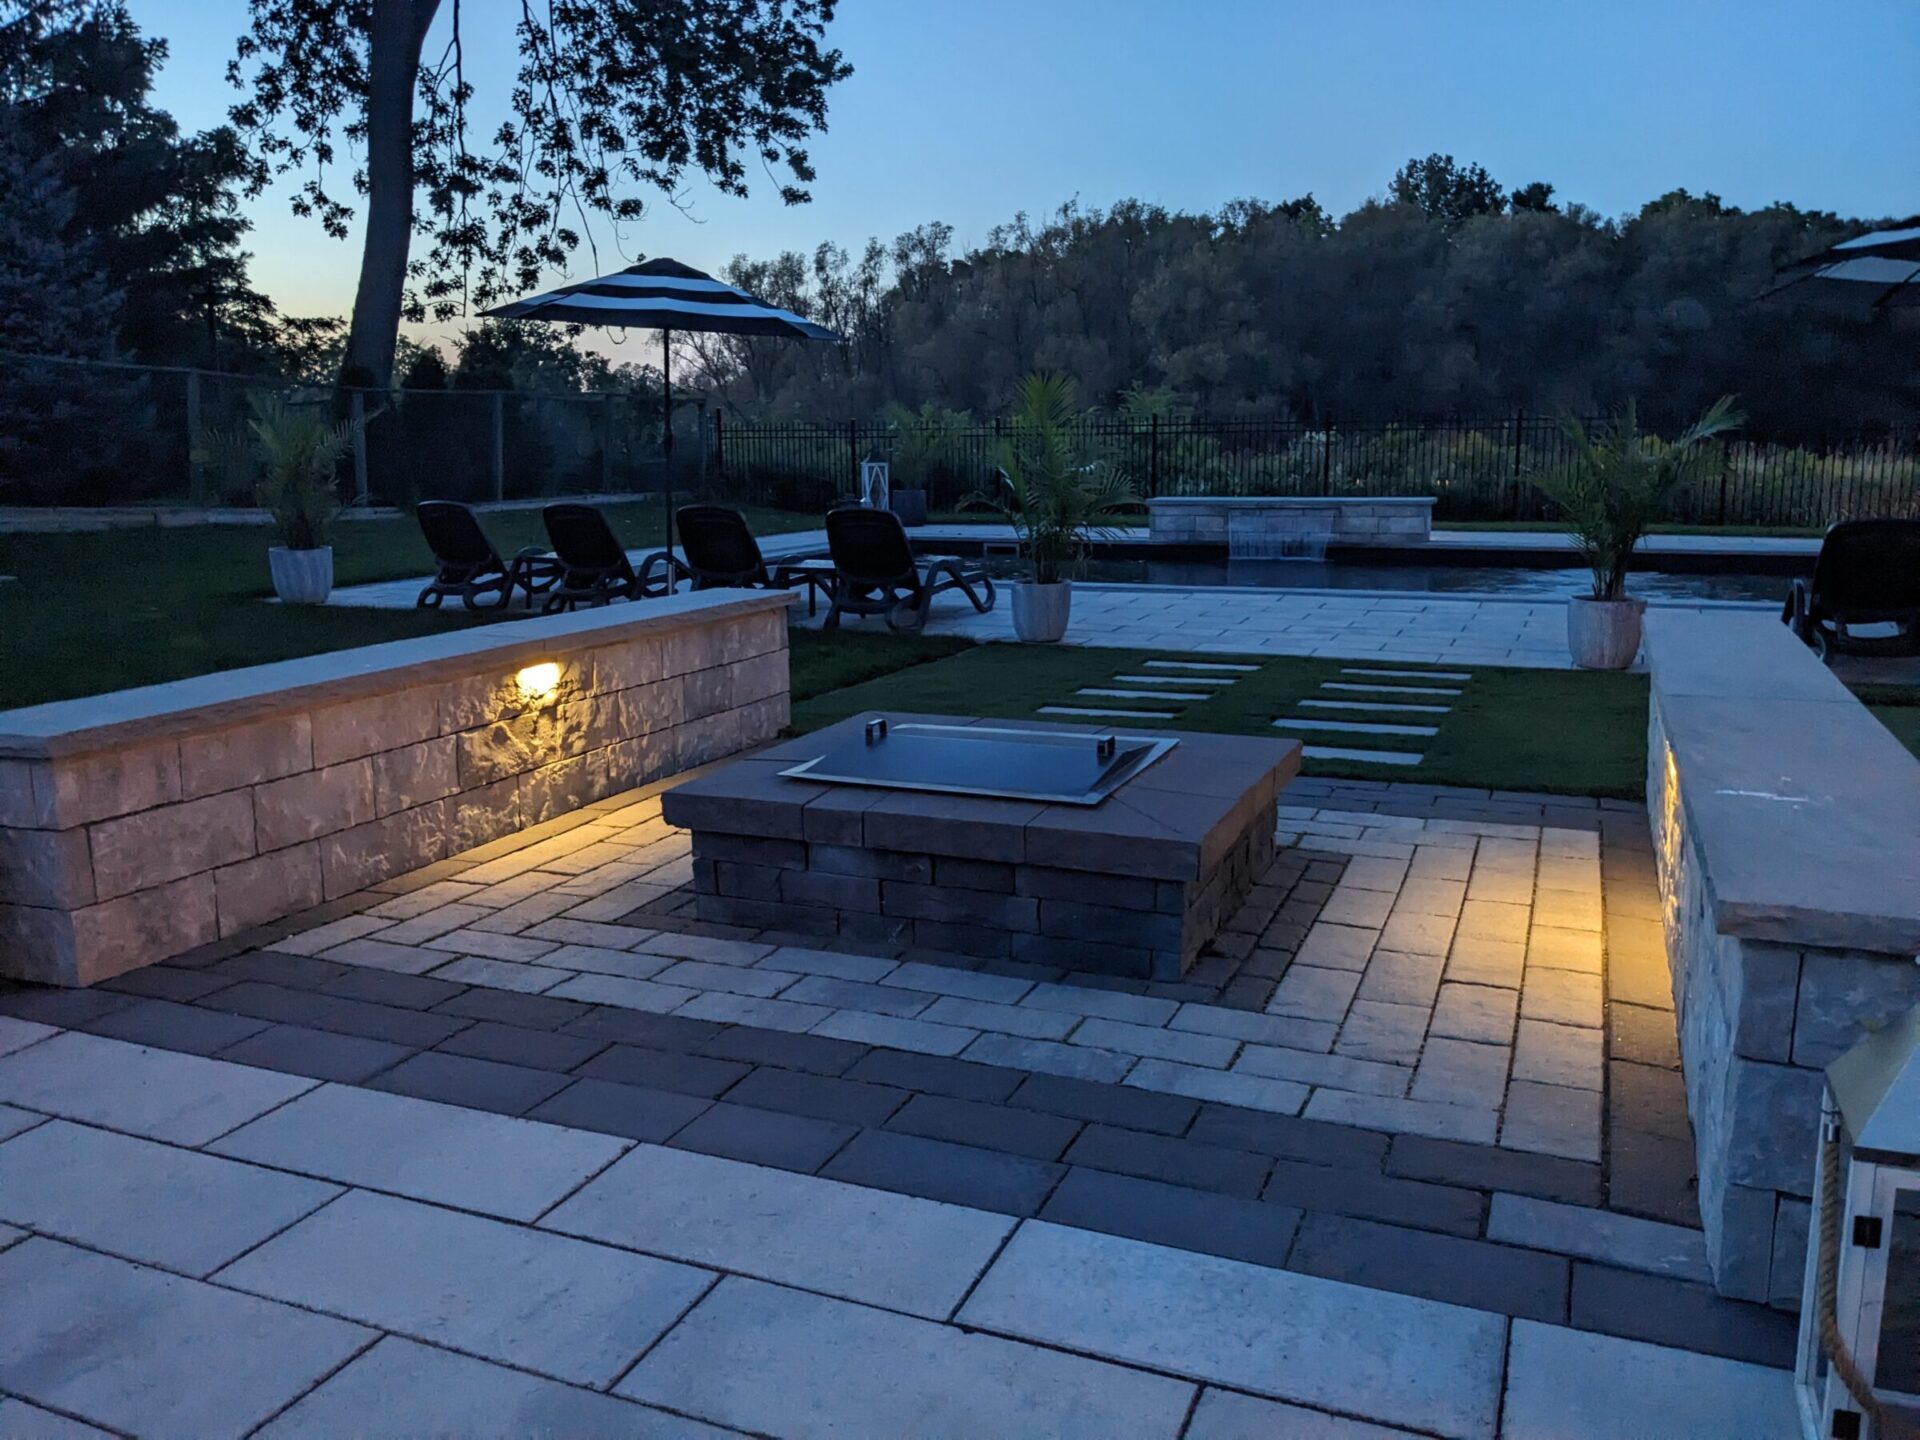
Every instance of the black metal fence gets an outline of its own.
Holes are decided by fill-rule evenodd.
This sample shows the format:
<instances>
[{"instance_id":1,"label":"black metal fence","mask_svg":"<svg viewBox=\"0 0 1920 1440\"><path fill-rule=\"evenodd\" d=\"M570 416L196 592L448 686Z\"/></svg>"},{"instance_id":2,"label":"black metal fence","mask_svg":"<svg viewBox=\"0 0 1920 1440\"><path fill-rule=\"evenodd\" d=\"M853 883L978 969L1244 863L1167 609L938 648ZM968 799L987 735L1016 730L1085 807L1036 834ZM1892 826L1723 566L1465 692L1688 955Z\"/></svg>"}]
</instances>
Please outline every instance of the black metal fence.
<instances>
[{"instance_id":1,"label":"black metal fence","mask_svg":"<svg viewBox=\"0 0 1920 1440\"><path fill-rule=\"evenodd\" d=\"M1088 440L1127 465L1144 495L1433 495L1439 520L1470 521L1547 519L1547 501L1526 477L1568 458L1568 441L1550 416L1515 416L1502 419L1356 425L1189 418L1089 420ZM222 440L244 432L252 389L287 387L279 380L200 371L0 357L0 505L250 504L245 478L221 463ZM657 400L635 394L457 390L366 392L348 401L311 389L295 393L303 404L341 405L365 421L341 480L343 492L361 503L403 505L424 497L482 501L586 493L623 494L658 486L665 473ZM894 488L925 488L933 511L955 511L989 484L1006 421L911 426L859 421L739 424L692 398L675 415L674 483L678 489L814 515L855 491L861 461L888 460ZM1692 524L1815 527L1858 515L1920 515L1920 435L1905 433L1798 446L1745 438L1718 447L1718 460L1674 500L1673 519Z\"/></svg>"},{"instance_id":2,"label":"black metal fence","mask_svg":"<svg viewBox=\"0 0 1920 1440\"><path fill-rule=\"evenodd\" d=\"M1144 496L1229 495L1435 496L1437 519L1455 521L1548 519L1549 505L1527 476L1569 459L1570 444L1555 418L1518 415L1507 419L1321 426L1274 420L1156 419L1138 422L1104 419L1089 422L1089 440L1127 464ZM919 434L880 423L733 425L717 419L712 451L733 490L779 508L818 510L853 489L861 460L892 460L891 485L925 488L934 511L959 508L987 485L1006 421L975 424ZM1815 527L1858 515L1920 515L1920 436L1903 435L1809 447L1740 440L1720 446L1718 458L1673 501L1673 520L1687 524Z\"/></svg>"}]
</instances>

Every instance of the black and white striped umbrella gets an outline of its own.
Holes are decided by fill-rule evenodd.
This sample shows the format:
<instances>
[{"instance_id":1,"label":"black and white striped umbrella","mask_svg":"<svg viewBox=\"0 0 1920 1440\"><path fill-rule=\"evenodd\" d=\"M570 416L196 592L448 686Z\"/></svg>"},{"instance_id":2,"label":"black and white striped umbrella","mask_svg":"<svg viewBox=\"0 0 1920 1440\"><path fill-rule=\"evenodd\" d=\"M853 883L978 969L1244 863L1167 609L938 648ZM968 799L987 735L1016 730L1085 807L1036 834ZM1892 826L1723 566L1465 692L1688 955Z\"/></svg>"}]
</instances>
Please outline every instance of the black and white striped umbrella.
<instances>
[{"instance_id":1,"label":"black and white striped umbrella","mask_svg":"<svg viewBox=\"0 0 1920 1440\"><path fill-rule=\"evenodd\" d=\"M1808 280L1830 280L1877 286L1873 306L1920 303L1920 216L1914 216L1887 229L1855 237L1781 268L1776 273L1777 284L1764 294L1770 295Z\"/></svg>"},{"instance_id":2,"label":"black and white striped umbrella","mask_svg":"<svg viewBox=\"0 0 1920 1440\"><path fill-rule=\"evenodd\" d=\"M485 315L516 319L534 319L563 323L764 336L838 342L842 337L792 312L766 303L746 292L674 260L661 258L484 311Z\"/></svg>"},{"instance_id":3,"label":"black and white striped umbrella","mask_svg":"<svg viewBox=\"0 0 1920 1440\"><path fill-rule=\"evenodd\" d=\"M662 448L667 464L668 486L665 493L667 550L673 550L671 468L673 447L671 369L672 331L701 332L840 342L843 337L792 312L770 304L680 262L659 257L615 273L569 285L481 312L489 317L662 330L664 410Z\"/></svg>"}]
</instances>

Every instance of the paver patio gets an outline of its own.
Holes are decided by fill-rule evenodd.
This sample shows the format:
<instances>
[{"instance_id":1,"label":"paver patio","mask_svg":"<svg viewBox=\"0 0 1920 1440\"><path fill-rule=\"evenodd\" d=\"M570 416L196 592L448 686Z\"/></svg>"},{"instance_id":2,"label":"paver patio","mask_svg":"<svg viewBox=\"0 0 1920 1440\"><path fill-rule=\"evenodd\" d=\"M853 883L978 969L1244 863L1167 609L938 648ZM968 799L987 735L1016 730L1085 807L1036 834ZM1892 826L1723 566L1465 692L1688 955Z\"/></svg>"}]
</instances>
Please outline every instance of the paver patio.
<instances>
[{"instance_id":1,"label":"paver patio","mask_svg":"<svg viewBox=\"0 0 1920 1440\"><path fill-rule=\"evenodd\" d=\"M1706 1284L1645 819L1626 805L1364 782L1296 780L1282 798L1280 859L1199 965L1180 982L1102 980L1057 969L702 925L691 918L686 837L660 820L657 787L613 799L263 930L82 992L16 987L0 998L0 1287L27 1322L0 1352L0 1431L83 1424L150 1433L329 1434L367 1424L484 1433L1062 1434L1609 1435L1656 1432L1669 1414L1706 1417L1691 1433L1791 1434L1790 1316L1717 1298ZM237 1379L210 1395L176 1377L211 1352ZM75 1347L71 1327L112 1316L113 1343Z\"/></svg>"}]
</instances>

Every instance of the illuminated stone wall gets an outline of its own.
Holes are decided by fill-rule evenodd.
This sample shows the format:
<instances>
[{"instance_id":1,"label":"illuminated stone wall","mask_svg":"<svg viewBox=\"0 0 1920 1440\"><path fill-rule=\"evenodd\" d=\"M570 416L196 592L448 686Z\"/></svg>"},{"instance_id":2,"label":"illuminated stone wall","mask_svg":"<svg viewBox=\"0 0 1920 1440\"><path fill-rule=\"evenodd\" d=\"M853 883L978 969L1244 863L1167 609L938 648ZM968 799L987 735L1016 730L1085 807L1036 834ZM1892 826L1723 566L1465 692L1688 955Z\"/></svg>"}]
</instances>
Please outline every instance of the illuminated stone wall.
<instances>
[{"instance_id":1,"label":"illuminated stone wall","mask_svg":"<svg viewBox=\"0 0 1920 1440\"><path fill-rule=\"evenodd\" d=\"M472 629L0 714L0 975L80 986L246 931L624 790L773 738L788 721L787 596L715 591Z\"/></svg>"},{"instance_id":2,"label":"illuminated stone wall","mask_svg":"<svg viewBox=\"0 0 1920 1440\"><path fill-rule=\"evenodd\" d=\"M1660 617L1649 629L1654 688L1650 707L1647 797L1661 886L1664 930L1696 1153L1699 1202L1716 1287L1725 1294L1797 1309L1800 1299L1824 1068L1866 1032L1920 1003L1920 968L1913 960L1914 906L1920 899L1920 855L1912 821L1920 816L1920 768L1779 624L1697 615Z\"/></svg>"}]
</instances>

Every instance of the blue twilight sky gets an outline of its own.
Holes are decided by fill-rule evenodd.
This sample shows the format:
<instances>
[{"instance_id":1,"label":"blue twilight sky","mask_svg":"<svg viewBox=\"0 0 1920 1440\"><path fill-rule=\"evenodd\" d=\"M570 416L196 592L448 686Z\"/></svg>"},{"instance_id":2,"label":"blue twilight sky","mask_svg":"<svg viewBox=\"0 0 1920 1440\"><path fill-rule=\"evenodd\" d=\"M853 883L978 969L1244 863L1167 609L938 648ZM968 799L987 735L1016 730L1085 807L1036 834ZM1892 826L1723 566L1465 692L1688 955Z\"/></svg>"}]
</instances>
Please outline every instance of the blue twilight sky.
<instances>
[{"instance_id":1,"label":"blue twilight sky","mask_svg":"<svg viewBox=\"0 0 1920 1440\"><path fill-rule=\"evenodd\" d=\"M1345 0L843 0L831 36L856 70L831 96L830 130L811 146L819 174L811 205L785 208L763 182L746 202L691 188L692 219L663 203L625 236L625 248L713 269L741 250L759 255L833 239L851 248L937 218L951 223L961 249L1022 208L1039 214L1074 196L1094 207L1131 195L1178 209L1210 209L1235 196L1283 199L1311 191L1337 214L1378 193L1406 158L1441 150L1482 164L1505 185L1550 180L1559 196L1617 215L1676 185L1751 207L1777 200L1867 217L1920 212L1920 2L1908 0ZM188 128L221 122L232 96L221 73L245 21L246 0L129 0L137 22L172 45L157 97ZM254 206L254 277L286 314L343 313L350 303L359 243L336 243L287 212L283 191ZM484 122L511 81L515 0L463 0L467 64ZM601 232L600 270L629 263L612 235Z\"/></svg>"}]
</instances>

